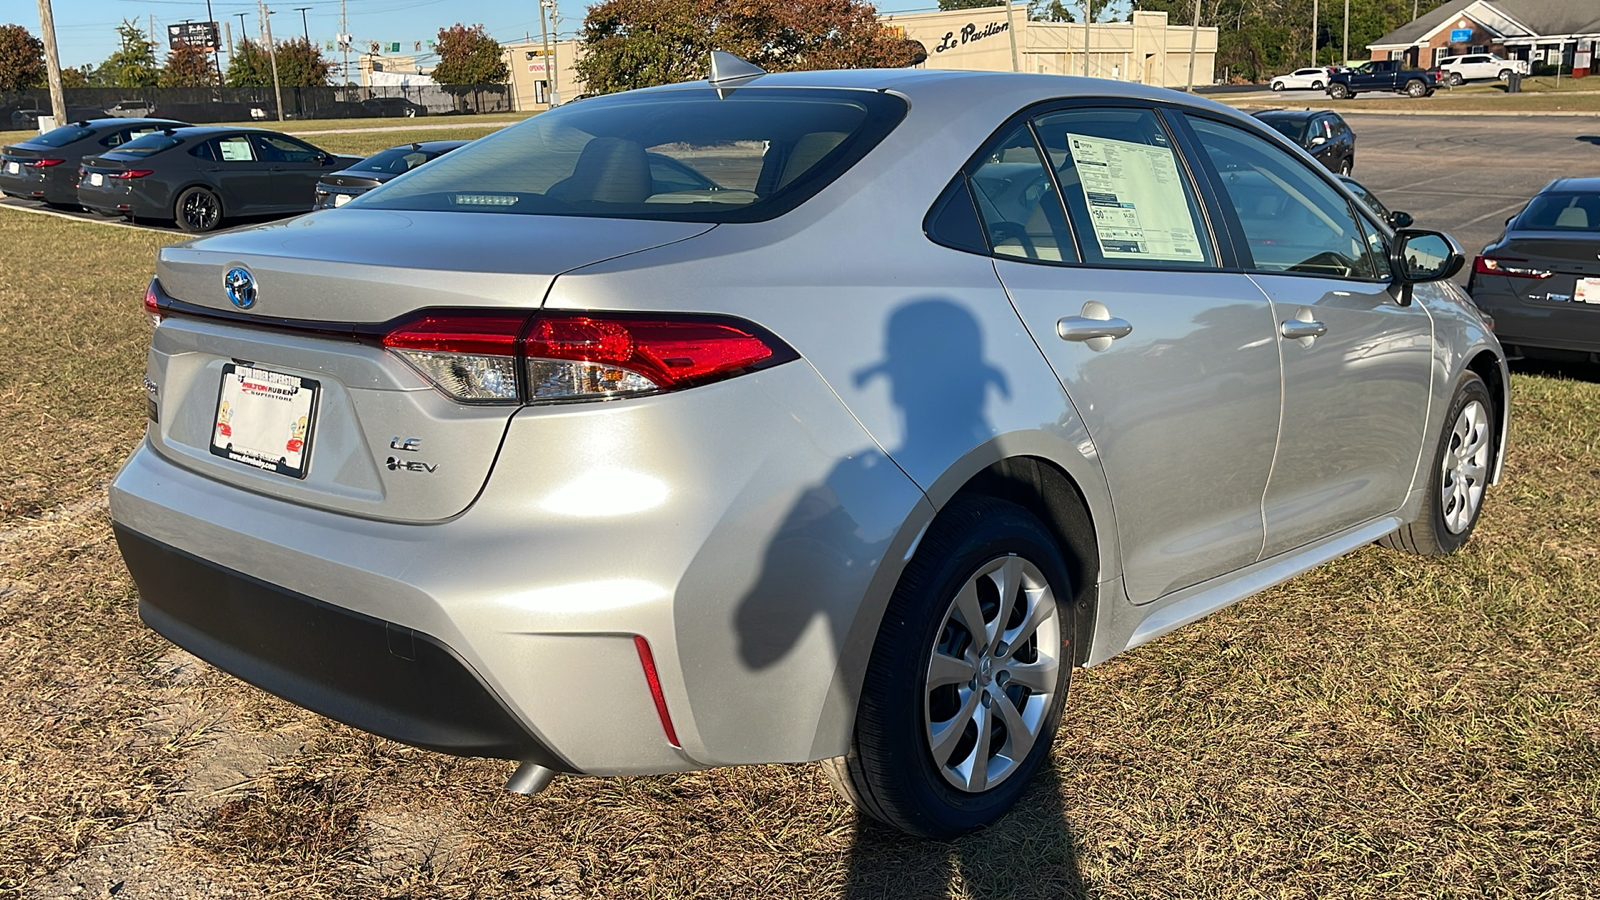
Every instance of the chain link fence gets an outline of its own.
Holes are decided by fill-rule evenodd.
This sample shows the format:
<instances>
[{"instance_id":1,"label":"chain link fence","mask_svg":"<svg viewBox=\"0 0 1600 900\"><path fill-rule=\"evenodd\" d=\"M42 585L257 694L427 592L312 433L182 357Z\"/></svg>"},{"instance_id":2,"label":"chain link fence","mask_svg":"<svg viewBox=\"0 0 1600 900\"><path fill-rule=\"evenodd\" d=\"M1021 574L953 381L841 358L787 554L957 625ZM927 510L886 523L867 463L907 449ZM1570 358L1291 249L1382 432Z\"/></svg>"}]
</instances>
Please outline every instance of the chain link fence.
<instances>
[{"instance_id":1,"label":"chain link fence","mask_svg":"<svg viewBox=\"0 0 1600 900\"><path fill-rule=\"evenodd\" d=\"M285 87L282 91L284 120L434 116L505 112L514 110L510 86L505 84L457 86ZM265 124L278 121L277 99L273 88L200 88L85 88L65 90L69 121L107 117L160 117L200 124L223 122L254 122ZM0 93L0 129L37 131L39 115L51 115L51 103L47 89Z\"/></svg>"}]
</instances>

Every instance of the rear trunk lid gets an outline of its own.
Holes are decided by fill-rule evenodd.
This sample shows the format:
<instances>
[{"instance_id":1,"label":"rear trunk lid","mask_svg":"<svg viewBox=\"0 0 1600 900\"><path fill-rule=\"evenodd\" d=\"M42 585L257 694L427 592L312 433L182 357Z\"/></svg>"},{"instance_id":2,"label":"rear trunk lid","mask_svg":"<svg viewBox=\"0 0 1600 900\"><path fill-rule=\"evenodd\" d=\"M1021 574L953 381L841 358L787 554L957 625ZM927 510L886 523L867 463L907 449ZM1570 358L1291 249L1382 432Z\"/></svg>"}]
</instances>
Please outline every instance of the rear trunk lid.
<instances>
[{"instance_id":1,"label":"rear trunk lid","mask_svg":"<svg viewBox=\"0 0 1600 900\"><path fill-rule=\"evenodd\" d=\"M1491 255L1498 258L1527 261L1513 263L1518 266L1552 272L1551 277L1539 279L1518 278L1510 280L1513 288L1521 293L1524 302L1536 305L1572 305L1600 315L1600 233L1589 236L1577 236L1569 233L1531 232L1509 236Z\"/></svg>"},{"instance_id":2,"label":"rear trunk lid","mask_svg":"<svg viewBox=\"0 0 1600 900\"><path fill-rule=\"evenodd\" d=\"M458 514L472 502L489 474L514 405L471 405L450 399L373 338L388 324L426 308L457 307L532 311L540 306L552 280L563 271L702 234L714 226L692 223L450 213L405 213L345 208L165 248L158 263L158 282L180 311L156 327L149 366L155 419L149 434L154 448L174 462L230 484L314 508L401 522L439 521ZM239 394L243 380L295 394L282 408L304 411L305 421L250 413ZM233 269L246 269L256 285L255 301L242 311L230 300L225 278ZM235 443L282 459L248 463L227 449Z\"/></svg>"}]
</instances>

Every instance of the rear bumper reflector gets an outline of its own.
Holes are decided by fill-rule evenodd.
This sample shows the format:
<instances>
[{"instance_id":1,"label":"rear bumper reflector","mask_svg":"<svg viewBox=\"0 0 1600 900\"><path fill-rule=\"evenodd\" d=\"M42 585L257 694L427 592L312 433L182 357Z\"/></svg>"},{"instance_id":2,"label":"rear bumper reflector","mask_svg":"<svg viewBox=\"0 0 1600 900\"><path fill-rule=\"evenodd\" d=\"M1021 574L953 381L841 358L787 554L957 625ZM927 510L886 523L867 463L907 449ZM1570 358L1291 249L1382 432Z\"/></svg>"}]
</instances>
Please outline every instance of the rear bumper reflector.
<instances>
[{"instance_id":1,"label":"rear bumper reflector","mask_svg":"<svg viewBox=\"0 0 1600 900\"><path fill-rule=\"evenodd\" d=\"M676 734L662 691L659 678L648 641L644 636L635 635L634 640L649 689L667 739L673 747L681 749L681 745Z\"/></svg>"}]
</instances>

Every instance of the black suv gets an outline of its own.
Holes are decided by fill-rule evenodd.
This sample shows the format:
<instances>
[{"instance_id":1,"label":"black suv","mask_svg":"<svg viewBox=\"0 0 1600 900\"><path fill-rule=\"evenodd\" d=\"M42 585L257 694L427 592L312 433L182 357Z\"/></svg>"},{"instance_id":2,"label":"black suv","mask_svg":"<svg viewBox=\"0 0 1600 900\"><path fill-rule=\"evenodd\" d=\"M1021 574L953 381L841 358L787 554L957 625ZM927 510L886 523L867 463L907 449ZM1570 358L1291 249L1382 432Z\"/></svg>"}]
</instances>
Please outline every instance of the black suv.
<instances>
[{"instance_id":1,"label":"black suv","mask_svg":"<svg viewBox=\"0 0 1600 900\"><path fill-rule=\"evenodd\" d=\"M1355 142L1355 134L1338 113L1326 110L1267 110L1253 114L1258 118L1312 154L1330 171L1347 175L1353 171Z\"/></svg>"}]
</instances>

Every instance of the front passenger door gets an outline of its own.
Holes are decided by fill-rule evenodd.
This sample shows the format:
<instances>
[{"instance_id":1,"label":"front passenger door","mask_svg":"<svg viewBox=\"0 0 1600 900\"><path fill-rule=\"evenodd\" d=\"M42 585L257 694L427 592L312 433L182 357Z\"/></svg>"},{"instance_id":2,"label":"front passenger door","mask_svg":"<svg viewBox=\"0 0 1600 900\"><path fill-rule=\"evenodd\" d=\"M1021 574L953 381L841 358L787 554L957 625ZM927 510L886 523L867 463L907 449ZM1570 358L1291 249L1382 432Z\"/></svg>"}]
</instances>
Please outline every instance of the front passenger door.
<instances>
[{"instance_id":1,"label":"front passenger door","mask_svg":"<svg viewBox=\"0 0 1600 900\"><path fill-rule=\"evenodd\" d=\"M1283 359L1283 419L1278 451L1264 503L1266 538L1264 555L1269 557L1398 510L1406 498L1416 467L1428 412L1432 348L1431 318L1420 304L1402 306L1390 284L1382 231L1368 217L1360 217L1327 176L1281 150L1264 138L1227 123L1190 114L1191 125L1248 244L1244 266L1271 300L1278 327L1275 339Z\"/></svg>"},{"instance_id":2,"label":"front passenger door","mask_svg":"<svg viewBox=\"0 0 1600 900\"><path fill-rule=\"evenodd\" d=\"M315 202L315 185L327 168L324 154L315 148L286 136L271 134L254 134L252 139L257 155L269 164L272 180L271 204L274 211L309 212Z\"/></svg>"}]
</instances>

